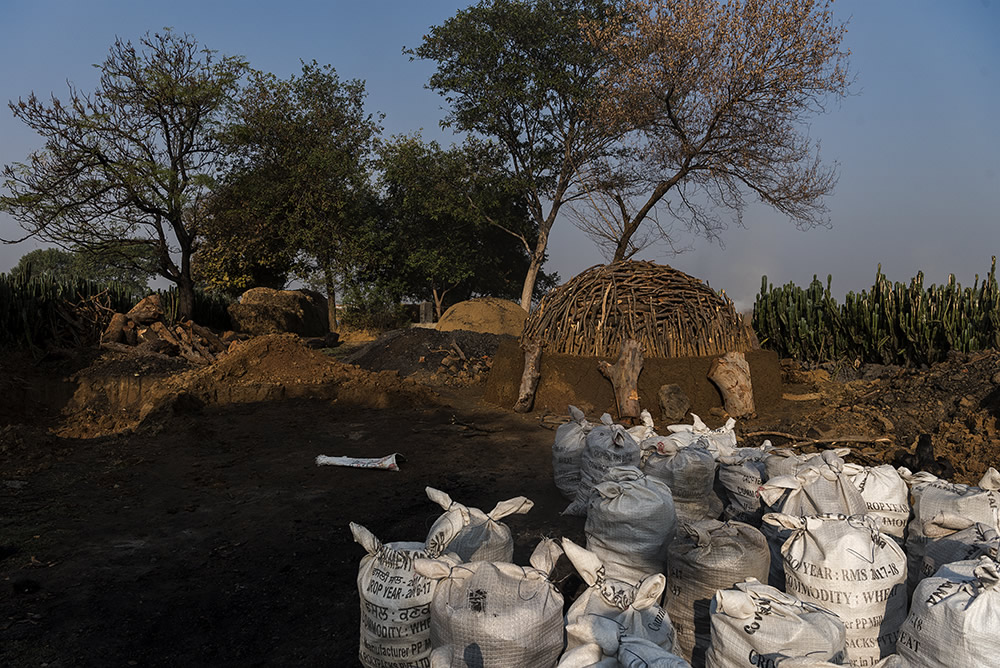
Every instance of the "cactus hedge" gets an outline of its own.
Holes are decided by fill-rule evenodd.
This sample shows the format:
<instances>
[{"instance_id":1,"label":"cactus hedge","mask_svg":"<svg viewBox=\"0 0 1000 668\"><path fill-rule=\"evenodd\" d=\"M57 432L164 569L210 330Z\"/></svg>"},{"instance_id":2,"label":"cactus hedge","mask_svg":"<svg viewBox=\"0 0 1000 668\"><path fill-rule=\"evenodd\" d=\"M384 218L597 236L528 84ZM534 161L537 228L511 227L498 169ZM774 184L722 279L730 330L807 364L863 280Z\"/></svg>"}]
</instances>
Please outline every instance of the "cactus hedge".
<instances>
[{"instance_id":1,"label":"cactus hedge","mask_svg":"<svg viewBox=\"0 0 1000 668\"><path fill-rule=\"evenodd\" d=\"M832 277L828 276L825 287L815 276L808 288L802 289L790 283L779 288L769 284L765 275L754 308L752 324L763 347L776 351L779 355L807 362L853 361L911 365L930 364L942 360L949 351L967 352L989 348L1000 349L1000 291L995 280L995 256L989 274L981 283L977 274L974 287L961 288L952 274L945 285L925 287L923 273L919 272L909 283L890 283L879 267L871 290L848 294L841 305L831 295Z\"/></svg>"}]
</instances>

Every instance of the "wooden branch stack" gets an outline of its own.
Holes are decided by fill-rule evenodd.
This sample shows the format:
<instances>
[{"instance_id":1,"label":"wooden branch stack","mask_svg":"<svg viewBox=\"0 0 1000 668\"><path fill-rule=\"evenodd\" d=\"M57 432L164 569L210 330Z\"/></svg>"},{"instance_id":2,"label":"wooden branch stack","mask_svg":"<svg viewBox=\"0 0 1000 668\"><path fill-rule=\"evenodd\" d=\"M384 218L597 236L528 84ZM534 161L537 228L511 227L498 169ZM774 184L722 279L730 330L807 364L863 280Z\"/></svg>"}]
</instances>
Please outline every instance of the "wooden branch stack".
<instances>
[{"instance_id":1,"label":"wooden branch stack","mask_svg":"<svg viewBox=\"0 0 1000 668\"><path fill-rule=\"evenodd\" d=\"M641 344L646 357L673 357L717 355L732 351L744 352L760 348L750 323L744 321L725 294L717 294L701 281L668 266L648 262L624 261L593 267L546 295L526 322L522 342L541 340L546 352L616 358L625 340L632 339Z\"/></svg>"},{"instance_id":2,"label":"wooden branch stack","mask_svg":"<svg viewBox=\"0 0 1000 668\"><path fill-rule=\"evenodd\" d=\"M134 352L164 358L180 357L194 364L208 365L227 352L229 344L212 331L189 320L169 326L162 321L163 314L157 294L140 301L128 314L115 313L101 336L101 348L123 352Z\"/></svg>"}]
</instances>

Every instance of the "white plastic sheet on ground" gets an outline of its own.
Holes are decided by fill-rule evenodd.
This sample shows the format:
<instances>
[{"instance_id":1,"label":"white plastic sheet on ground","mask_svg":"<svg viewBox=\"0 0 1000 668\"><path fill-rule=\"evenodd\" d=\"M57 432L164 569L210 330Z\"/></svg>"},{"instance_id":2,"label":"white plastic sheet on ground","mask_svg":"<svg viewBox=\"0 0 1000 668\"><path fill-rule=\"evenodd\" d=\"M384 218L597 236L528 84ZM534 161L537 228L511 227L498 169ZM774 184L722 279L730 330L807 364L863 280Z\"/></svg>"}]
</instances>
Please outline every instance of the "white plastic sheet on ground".
<instances>
[{"instance_id":1,"label":"white plastic sheet on ground","mask_svg":"<svg viewBox=\"0 0 1000 668\"><path fill-rule=\"evenodd\" d=\"M514 544L510 529L499 520L514 514L524 514L530 511L534 505L532 501L522 496L499 502L490 513L486 514L481 509L468 507L453 501L449 495L442 491L426 486L425 491L429 499L441 506L446 512L439 521L451 522L456 510L463 523L463 527L446 547L447 550L456 553L464 561L492 561L511 562L513 555ZM431 526L431 534L435 533L436 524Z\"/></svg>"},{"instance_id":2,"label":"white plastic sheet on ground","mask_svg":"<svg viewBox=\"0 0 1000 668\"><path fill-rule=\"evenodd\" d=\"M444 548L462 528L460 515L452 512L447 521L437 523L425 542L401 542L383 543L364 527L353 522L349 525L355 540L368 552L361 560L357 580L361 609L359 660L365 668L406 668L417 665L426 665L431 653L431 604L435 582L418 574L414 569L414 561L419 558L444 558L455 565L460 561L457 555L444 555Z\"/></svg>"},{"instance_id":3,"label":"white plastic sheet on ground","mask_svg":"<svg viewBox=\"0 0 1000 668\"><path fill-rule=\"evenodd\" d=\"M514 666L549 668L555 665L563 649L563 597L547 577L552 568L545 547L541 544L532 556L532 567L522 567L509 563L475 562L456 565L446 560L418 559L415 563L416 573L437 583L431 605L430 637L434 649L430 657L430 668L510 668Z\"/></svg>"},{"instance_id":4,"label":"white plastic sheet on ground","mask_svg":"<svg viewBox=\"0 0 1000 668\"><path fill-rule=\"evenodd\" d=\"M911 665L923 668L992 668L1000 658L1000 564L995 560L985 556L978 559L955 562L941 567L934 575L923 580L915 590L909 615L900 631L897 650Z\"/></svg>"},{"instance_id":5,"label":"white plastic sheet on ground","mask_svg":"<svg viewBox=\"0 0 1000 668\"><path fill-rule=\"evenodd\" d=\"M659 605L667 580L662 573L651 574L636 583L616 579L607 575L605 565L597 554L576 544L568 538L563 538L562 543L563 550L580 576L588 586L574 602L566 614L567 628L567 651L593 641L587 630L581 635L576 634L575 630L585 629L589 618L611 619L620 629L621 634L645 639L668 651L674 651L675 634L667 611ZM582 622L582 626L572 627L576 622Z\"/></svg>"},{"instance_id":6,"label":"white plastic sheet on ground","mask_svg":"<svg viewBox=\"0 0 1000 668\"><path fill-rule=\"evenodd\" d=\"M394 453L380 458L359 458L343 456L332 456L318 455L315 460L317 466L339 466L357 468L377 469L395 471L399 470L397 458L401 461L405 459L398 453Z\"/></svg>"},{"instance_id":7,"label":"white plastic sheet on ground","mask_svg":"<svg viewBox=\"0 0 1000 668\"><path fill-rule=\"evenodd\" d=\"M635 466L623 466L610 469L605 480L594 488L585 525L587 548L595 553L605 566L608 577L635 583L652 573L661 573L665 570L669 545L674 537L677 518L670 489L662 482L646 475Z\"/></svg>"},{"instance_id":8,"label":"white plastic sheet on ground","mask_svg":"<svg viewBox=\"0 0 1000 668\"><path fill-rule=\"evenodd\" d=\"M586 443L581 463L581 477L576 498L563 513L569 515L584 516L588 509L593 488L603 480L609 469L618 466L638 466L640 458L639 445L622 425L614 424L609 414L603 414L601 420L602 424L592 428L586 438Z\"/></svg>"},{"instance_id":9,"label":"white plastic sheet on ground","mask_svg":"<svg viewBox=\"0 0 1000 668\"><path fill-rule=\"evenodd\" d=\"M581 468L581 460L586 443L586 437L593 425L587 421L583 412L575 406L569 405L568 409L571 417L571 421L556 428L555 439L552 450L554 479L557 487L564 496L571 500L575 499L580 480Z\"/></svg>"},{"instance_id":10,"label":"white plastic sheet on ground","mask_svg":"<svg viewBox=\"0 0 1000 668\"><path fill-rule=\"evenodd\" d=\"M703 666L711 637L710 606L713 597L719 589L728 589L749 578L766 579L768 574L769 556L767 542L759 530L745 523L705 520L681 525L670 549L668 561L666 607L677 634L677 648L673 651L687 660L694 666Z\"/></svg>"},{"instance_id":11,"label":"white plastic sheet on ground","mask_svg":"<svg viewBox=\"0 0 1000 668\"><path fill-rule=\"evenodd\" d=\"M846 664L846 633L844 624L837 615L822 606L803 601L751 578L730 589L718 591L711 604L711 645L706 655L706 668L746 668L750 666L773 666L779 659L808 657L814 660L827 661L836 665Z\"/></svg>"},{"instance_id":12,"label":"white plastic sheet on ground","mask_svg":"<svg viewBox=\"0 0 1000 668\"><path fill-rule=\"evenodd\" d=\"M906 556L896 541L880 532L878 519L865 515L827 515L799 517L773 513L764 516L764 522L792 529L792 533L782 548L787 593L826 607L843 619L847 635L847 652L852 666L871 666L894 651L899 628L905 618L907 608L906 571Z\"/></svg>"}]
</instances>

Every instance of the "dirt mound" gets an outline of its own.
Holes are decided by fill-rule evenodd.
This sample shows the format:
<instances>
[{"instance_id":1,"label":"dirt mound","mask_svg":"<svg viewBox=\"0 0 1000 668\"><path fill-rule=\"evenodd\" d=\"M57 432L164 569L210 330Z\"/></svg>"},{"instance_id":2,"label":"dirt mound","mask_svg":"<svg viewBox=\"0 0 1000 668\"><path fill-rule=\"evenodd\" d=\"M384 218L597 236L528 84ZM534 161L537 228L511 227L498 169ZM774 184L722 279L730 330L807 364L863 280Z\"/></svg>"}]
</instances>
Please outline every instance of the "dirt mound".
<instances>
[{"instance_id":1,"label":"dirt mound","mask_svg":"<svg viewBox=\"0 0 1000 668\"><path fill-rule=\"evenodd\" d=\"M424 383L449 385L475 383L483 379L483 373L492 366L492 360L502 340L513 340L513 337L459 330L444 332L423 328L412 328L389 332L345 358L346 361L372 371L392 370L404 377L411 377Z\"/></svg>"},{"instance_id":2,"label":"dirt mound","mask_svg":"<svg viewBox=\"0 0 1000 668\"><path fill-rule=\"evenodd\" d=\"M460 330L501 335L520 336L523 329L527 314L519 305L509 300L487 297L460 302L449 308L442 316L437 324L437 330L444 332Z\"/></svg>"},{"instance_id":3,"label":"dirt mound","mask_svg":"<svg viewBox=\"0 0 1000 668\"><path fill-rule=\"evenodd\" d=\"M291 291L266 288L253 288L242 295L239 302L230 305L228 309L234 329L256 335L279 333L294 333L303 336L323 336L329 331L326 299L317 292L302 290Z\"/></svg>"}]
</instances>

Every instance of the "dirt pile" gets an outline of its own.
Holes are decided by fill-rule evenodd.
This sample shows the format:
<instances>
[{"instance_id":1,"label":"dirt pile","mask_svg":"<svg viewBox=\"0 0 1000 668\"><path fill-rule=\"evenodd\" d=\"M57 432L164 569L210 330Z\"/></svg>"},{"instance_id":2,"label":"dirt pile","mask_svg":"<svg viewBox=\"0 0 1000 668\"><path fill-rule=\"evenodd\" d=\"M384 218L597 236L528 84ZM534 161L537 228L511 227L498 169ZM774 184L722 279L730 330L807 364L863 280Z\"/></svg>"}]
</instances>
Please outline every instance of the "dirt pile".
<instances>
[{"instance_id":1,"label":"dirt pile","mask_svg":"<svg viewBox=\"0 0 1000 668\"><path fill-rule=\"evenodd\" d=\"M438 331L446 332L458 330L520 337L528 313L517 304L509 300L487 297L459 302L448 309L442 316L437 324Z\"/></svg>"},{"instance_id":2,"label":"dirt pile","mask_svg":"<svg viewBox=\"0 0 1000 668\"><path fill-rule=\"evenodd\" d=\"M322 337L329 331L326 299L318 293L305 290L276 290L268 288L253 288L242 295L239 302L229 306L228 310L234 329L256 335L276 333L294 333L304 336Z\"/></svg>"}]
</instances>

